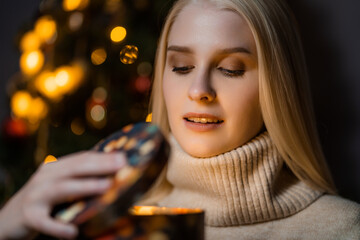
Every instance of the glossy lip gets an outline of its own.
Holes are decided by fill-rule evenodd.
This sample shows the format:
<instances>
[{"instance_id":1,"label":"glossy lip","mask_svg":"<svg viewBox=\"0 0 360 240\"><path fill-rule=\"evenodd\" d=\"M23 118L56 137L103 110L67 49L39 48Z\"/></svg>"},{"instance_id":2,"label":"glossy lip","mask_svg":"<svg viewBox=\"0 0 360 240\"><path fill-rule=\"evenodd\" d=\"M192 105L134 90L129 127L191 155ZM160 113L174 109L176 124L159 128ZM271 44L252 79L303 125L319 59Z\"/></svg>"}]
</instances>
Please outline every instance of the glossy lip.
<instances>
[{"instance_id":1,"label":"glossy lip","mask_svg":"<svg viewBox=\"0 0 360 240\"><path fill-rule=\"evenodd\" d=\"M205 113L195 113L189 112L191 113L186 113L183 117L183 119L185 126L189 129L193 131L200 132L205 132L209 131L214 130L224 125L224 120L214 115ZM190 122L186 120L188 118L208 118L221 121L220 123L200 123Z\"/></svg>"}]
</instances>

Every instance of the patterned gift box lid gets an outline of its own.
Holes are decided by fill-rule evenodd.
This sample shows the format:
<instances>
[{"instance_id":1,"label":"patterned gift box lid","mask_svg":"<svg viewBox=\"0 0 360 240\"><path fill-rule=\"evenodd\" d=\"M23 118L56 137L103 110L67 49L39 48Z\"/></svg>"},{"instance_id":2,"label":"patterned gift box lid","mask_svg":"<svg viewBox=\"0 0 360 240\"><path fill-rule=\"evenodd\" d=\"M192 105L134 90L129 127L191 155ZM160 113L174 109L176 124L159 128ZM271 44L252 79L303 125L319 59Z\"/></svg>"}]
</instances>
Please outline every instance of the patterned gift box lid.
<instances>
[{"instance_id":1,"label":"patterned gift box lid","mask_svg":"<svg viewBox=\"0 0 360 240\"><path fill-rule=\"evenodd\" d=\"M94 147L94 150L106 153L117 151L122 151L126 154L127 160L126 166L120 169L114 176L110 176L113 180L113 184L109 190L102 195L85 199L68 204L57 209L54 215L57 219L66 222L73 223L79 226L80 234L89 238L95 237L100 235L112 228L127 214L130 207L149 189L161 172L165 165L169 156L170 146L156 125L148 123L138 123L127 126L103 140Z\"/></svg>"}]
</instances>

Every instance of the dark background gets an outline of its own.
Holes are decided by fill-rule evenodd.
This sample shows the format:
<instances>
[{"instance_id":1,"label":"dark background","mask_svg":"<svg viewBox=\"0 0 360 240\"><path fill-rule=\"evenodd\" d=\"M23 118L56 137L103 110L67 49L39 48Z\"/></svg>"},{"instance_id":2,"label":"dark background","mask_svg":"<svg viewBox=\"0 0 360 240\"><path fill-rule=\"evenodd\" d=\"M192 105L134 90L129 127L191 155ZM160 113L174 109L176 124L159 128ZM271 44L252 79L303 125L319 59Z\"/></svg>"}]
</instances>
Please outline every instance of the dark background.
<instances>
[{"instance_id":1,"label":"dark background","mask_svg":"<svg viewBox=\"0 0 360 240\"><path fill-rule=\"evenodd\" d=\"M345 0L341 1L333 0L291 0L290 3L298 20L303 38L310 75L313 97L320 135L326 156L340 194L347 198L360 202L360 78L360 13L360 0ZM40 0L0 0L0 125L9 114L9 105L6 93L6 86L9 79L18 69L19 53L15 46L14 38L21 25L33 17L39 5Z\"/></svg>"},{"instance_id":2,"label":"dark background","mask_svg":"<svg viewBox=\"0 0 360 240\"><path fill-rule=\"evenodd\" d=\"M360 203L360 85L360 17L359 13L360 7L360 0L346 0L342 1L330 0L289 0L298 20L303 38L310 77L318 126L325 154L328 161L336 184L341 195L354 200Z\"/></svg>"}]
</instances>

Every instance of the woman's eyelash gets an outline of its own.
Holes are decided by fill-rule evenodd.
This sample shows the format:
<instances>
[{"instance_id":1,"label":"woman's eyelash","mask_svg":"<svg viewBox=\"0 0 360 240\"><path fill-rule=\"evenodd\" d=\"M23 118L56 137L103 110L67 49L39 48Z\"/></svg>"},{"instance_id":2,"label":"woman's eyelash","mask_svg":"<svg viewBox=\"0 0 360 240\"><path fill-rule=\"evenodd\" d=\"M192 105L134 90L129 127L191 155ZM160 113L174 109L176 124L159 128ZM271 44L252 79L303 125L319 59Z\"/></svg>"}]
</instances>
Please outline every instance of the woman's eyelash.
<instances>
[{"instance_id":1,"label":"woman's eyelash","mask_svg":"<svg viewBox=\"0 0 360 240\"><path fill-rule=\"evenodd\" d=\"M235 77L242 76L245 72L245 70L231 70L220 67L218 67L218 71L219 70L225 75L231 77Z\"/></svg>"},{"instance_id":2,"label":"woman's eyelash","mask_svg":"<svg viewBox=\"0 0 360 240\"><path fill-rule=\"evenodd\" d=\"M186 66L182 67L173 67L172 71L180 74L185 74L190 72L194 67L195 66Z\"/></svg>"},{"instance_id":3,"label":"woman's eyelash","mask_svg":"<svg viewBox=\"0 0 360 240\"><path fill-rule=\"evenodd\" d=\"M231 77L235 77L242 76L244 74L245 70L231 70L220 67L216 68L221 71L224 75ZM173 67L172 71L177 73L180 74L185 74L189 73L193 68L194 70L194 66L186 66L182 67Z\"/></svg>"}]
</instances>

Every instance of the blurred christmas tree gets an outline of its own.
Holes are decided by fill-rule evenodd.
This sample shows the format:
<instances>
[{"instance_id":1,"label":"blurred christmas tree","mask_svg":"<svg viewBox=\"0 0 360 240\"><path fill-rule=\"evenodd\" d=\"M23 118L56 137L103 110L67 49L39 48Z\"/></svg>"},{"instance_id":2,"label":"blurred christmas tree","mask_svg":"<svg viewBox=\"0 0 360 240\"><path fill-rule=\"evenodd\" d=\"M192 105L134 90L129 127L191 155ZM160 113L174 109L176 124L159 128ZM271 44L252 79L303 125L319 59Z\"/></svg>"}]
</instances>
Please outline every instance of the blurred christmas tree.
<instances>
[{"instance_id":1,"label":"blurred christmas tree","mask_svg":"<svg viewBox=\"0 0 360 240\"><path fill-rule=\"evenodd\" d=\"M151 83L152 66L158 37L164 15L173 1L152 0L43 0L35 17L24 26L16 38L17 45L20 52L20 71L9 80L8 89L9 99L12 115L3 125L1 144L0 187L1 195L0 204L22 185L37 166L45 160L51 161L60 156L73 152L90 148L103 137L131 122L144 121L147 115L148 96Z\"/></svg>"}]
</instances>

